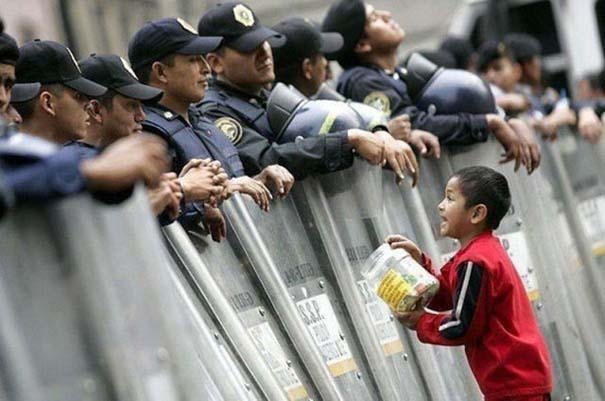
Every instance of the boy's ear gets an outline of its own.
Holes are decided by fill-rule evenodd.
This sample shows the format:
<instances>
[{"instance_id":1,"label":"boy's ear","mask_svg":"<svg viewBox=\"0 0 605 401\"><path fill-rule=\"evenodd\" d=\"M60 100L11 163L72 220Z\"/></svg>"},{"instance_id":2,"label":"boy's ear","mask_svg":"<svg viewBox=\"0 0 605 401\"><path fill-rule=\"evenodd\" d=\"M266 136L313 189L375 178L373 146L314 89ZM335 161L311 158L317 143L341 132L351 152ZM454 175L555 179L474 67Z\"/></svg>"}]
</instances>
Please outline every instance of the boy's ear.
<instances>
[{"instance_id":1,"label":"boy's ear","mask_svg":"<svg viewBox=\"0 0 605 401\"><path fill-rule=\"evenodd\" d=\"M372 47L368 39L366 38L361 38L357 43L354 48L354 52L360 54L367 53L371 51Z\"/></svg>"},{"instance_id":2,"label":"boy's ear","mask_svg":"<svg viewBox=\"0 0 605 401\"><path fill-rule=\"evenodd\" d=\"M474 224L479 224L483 222L487 219L487 215L488 211L486 206L483 204L479 204L472 207L473 211L472 209L471 219L471 223Z\"/></svg>"}]
</instances>

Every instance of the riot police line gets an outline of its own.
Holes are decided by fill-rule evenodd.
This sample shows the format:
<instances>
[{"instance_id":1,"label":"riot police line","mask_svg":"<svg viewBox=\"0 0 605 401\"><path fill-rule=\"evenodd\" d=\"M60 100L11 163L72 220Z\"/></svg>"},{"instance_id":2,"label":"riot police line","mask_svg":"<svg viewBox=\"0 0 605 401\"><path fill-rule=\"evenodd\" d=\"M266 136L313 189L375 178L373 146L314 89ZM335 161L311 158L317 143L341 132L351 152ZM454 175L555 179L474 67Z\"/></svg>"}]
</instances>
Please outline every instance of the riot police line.
<instances>
[{"instance_id":1,"label":"riot police line","mask_svg":"<svg viewBox=\"0 0 605 401\"><path fill-rule=\"evenodd\" d=\"M550 160L533 176L512 172L512 167L495 165L501 147L494 141L469 147L449 149L444 158L422 164L422 183L418 189L397 186L391 172L357 162L353 169L306 180L295 189L292 198L276 202L269 215L262 215L248 200L237 195L222 206L229 222L229 242L216 245L191 227L186 231L175 223L163 229L172 262L167 255L141 195L119 207L100 206L84 196L41 208L16 210L2 224L2 317L1 351L3 355L2 389L14 399L198 399L202 393L205 399L302 399L451 400L454 394L473 394L475 384L457 351L423 346L397 323L364 282L359 273L362 262L388 232L402 232L446 258L456 244L421 231L441 195L439 183L465 164L491 164L507 175L513 191L513 207L498 232L521 274L553 357L555 379L554 399L596 399L603 385L602 342L601 294L598 290L602 255L593 230L601 229L589 213L603 194L596 180L568 177L592 173L578 167L586 152L579 153L583 143L571 134L560 143L542 145ZM423 214L411 200L420 198ZM567 177L567 181L549 181L548 177ZM432 235L436 223L429 218ZM20 244L37 244L28 249Z\"/></svg>"}]
</instances>

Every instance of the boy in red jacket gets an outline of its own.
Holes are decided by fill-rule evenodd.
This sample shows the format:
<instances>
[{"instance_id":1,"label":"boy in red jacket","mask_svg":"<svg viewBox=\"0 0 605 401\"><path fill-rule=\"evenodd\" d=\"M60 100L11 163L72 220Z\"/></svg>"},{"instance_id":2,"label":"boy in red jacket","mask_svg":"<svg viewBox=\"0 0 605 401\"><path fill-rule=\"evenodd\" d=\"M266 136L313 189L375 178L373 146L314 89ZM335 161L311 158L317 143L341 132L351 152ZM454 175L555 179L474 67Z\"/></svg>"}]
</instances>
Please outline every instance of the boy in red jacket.
<instances>
[{"instance_id":1,"label":"boy in red jacket","mask_svg":"<svg viewBox=\"0 0 605 401\"><path fill-rule=\"evenodd\" d=\"M441 235L458 239L462 248L439 271L433 268L430 260L413 242L399 235L388 236L386 240L393 248L403 248L440 281L440 290L428 306L436 312L421 309L397 315L402 324L416 332L421 342L449 346L464 345L468 361L486 401L547 401L552 388L551 370L548 350L538 327L521 279L498 239L492 233L510 208L510 194L506 178L494 170L484 167L470 167L461 170L451 177L445 189L445 197L438 207L442 222L440 227Z\"/></svg>"}]
</instances>

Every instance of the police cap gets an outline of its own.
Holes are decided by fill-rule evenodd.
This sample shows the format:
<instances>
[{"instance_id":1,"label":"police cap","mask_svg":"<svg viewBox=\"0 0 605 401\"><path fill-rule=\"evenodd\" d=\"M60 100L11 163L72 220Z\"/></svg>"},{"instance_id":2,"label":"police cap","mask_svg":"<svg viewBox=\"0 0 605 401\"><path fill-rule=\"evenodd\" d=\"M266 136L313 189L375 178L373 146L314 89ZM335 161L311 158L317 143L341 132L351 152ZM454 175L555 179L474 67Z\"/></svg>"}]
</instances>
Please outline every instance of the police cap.
<instances>
[{"instance_id":1,"label":"police cap","mask_svg":"<svg viewBox=\"0 0 605 401\"><path fill-rule=\"evenodd\" d=\"M478 50L478 54L477 67L480 72L485 71L490 63L500 58L510 58L514 62L516 61L514 54L508 46L504 42L492 41L487 41L482 44Z\"/></svg>"},{"instance_id":2,"label":"police cap","mask_svg":"<svg viewBox=\"0 0 605 401\"><path fill-rule=\"evenodd\" d=\"M324 33L314 26L311 21L301 18L290 18L275 25L271 28L281 34L286 38L286 45L274 50L274 57L276 68L286 67L300 62L305 59L313 56L318 53L329 54L340 50L343 44L343 37L338 33Z\"/></svg>"},{"instance_id":3,"label":"police cap","mask_svg":"<svg viewBox=\"0 0 605 401\"><path fill-rule=\"evenodd\" d=\"M17 43L14 38L4 32L4 25L2 20L0 18L0 64L6 64L15 65L18 59L19 55L19 49Z\"/></svg>"},{"instance_id":4,"label":"police cap","mask_svg":"<svg viewBox=\"0 0 605 401\"><path fill-rule=\"evenodd\" d=\"M154 21L148 22L135 33L131 39L128 46L128 56L133 68L136 70L159 60L168 55L173 53L186 55L200 55L214 51L222 44L222 37L200 37L192 26L181 18L163 18Z\"/></svg>"},{"instance_id":5,"label":"police cap","mask_svg":"<svg viewBox=\"0 0 605 401\"><path fill-rule=\"evenodd\" d=\"M344 40L344 43L340 51L333 53L329 58L337 61L344 66L351 64L355 58L354 48L362 36L364 32L366 20L366 11L364 2L359 0L341 0L331 6L322 23L322 31L327 32L337 32L341 34Z\"/></svg>"},{"instance_id":6,"label":"police cap","mask_svg":"<svg viewBox=\"0 0 605 401\"><path fill-rule=\"evenodd\" d=\"M243 3L237 2L227 2L218 4L207 11L201 18L198 24L199 35L204 36L208 36L215 35L224 37L224 45L241 52L247 53L253 51L266 41L273 47L278 47L283 45L286 41L282 35L262 25L254 13L248 6Z\"/></svg>"},{"instance_id":7,"label":"police cap","mask_svg":"<svg viewBox=\"0 0 605 401\"><path fill-rule=\"evenodd\" d=\"M541 45L537 39L530 35L521 33L512 33L505 36L504 41L506 45L510 48L515 55L516 59L521 62L526 61L534 57L540 57L542 50Z\"/></svg>"},{"instance_id":8,"label":"police cap","mask_svg":"<svg viewBox=\"0 0 605 401\"><path fill-rule=\"evenodd\" d=\"M116 55L100 55L93 54L79 62L84 77L115 91L120 94L127 97L145 102L156 102L163 96L163 91L159 89L146 85L140 83L131 67L126 60Z\"/></svg>"},{"instance_id":9,"label":"police cap","mask_svg":"<svg viewBox=\"0 0 605 401\"><path fill-rule=\"evenodd\" d=\"M16 65L16 74L17 82L12 91L11 103L19 103L33 99L38 93L42 84L62 84L87 96L95 97L103 95L108 89L83 77L80 69L71 50L65 46L53 41L34 40L20 47L20 56Z\"/></svg>"}]
</instances>

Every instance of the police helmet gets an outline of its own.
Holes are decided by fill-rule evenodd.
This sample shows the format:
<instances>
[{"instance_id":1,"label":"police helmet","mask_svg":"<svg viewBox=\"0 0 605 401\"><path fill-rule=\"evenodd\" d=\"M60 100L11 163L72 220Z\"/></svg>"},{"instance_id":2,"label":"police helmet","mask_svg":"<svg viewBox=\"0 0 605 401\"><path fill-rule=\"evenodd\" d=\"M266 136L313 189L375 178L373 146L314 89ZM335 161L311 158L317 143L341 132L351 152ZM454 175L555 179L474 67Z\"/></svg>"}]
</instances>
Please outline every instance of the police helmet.
<instances>
[{"instance_id":1,"label":"police helmet","mask_svg":"<svg viewBox=\"0 0 605 401\"><path fill-rule=\"evenodd\" d=\"M492 93L488 84L478 76L470 72L462 70L440 68L419 54L415 53L411 56L407 65L407 82L410 95L419 109L437 114L453 114L458 113L481 114L496 113L496 104Z\"/></svg>"},{"instance_id":2,"label":"police helmet","mask_svg":"<svg viewBox=\"0 0 605 401\"><path fill-rule=\"evenodd\" d=\"M333 133L355 128L365 129L364 124L358 113L351 108L347 103L329 100L308 100L304 96L279 82L273 90L267 102L267 114L272 131L276 134L276 142L281 143L294 142L298 136L309 137Z\"/></svg>"}]
</instances>

